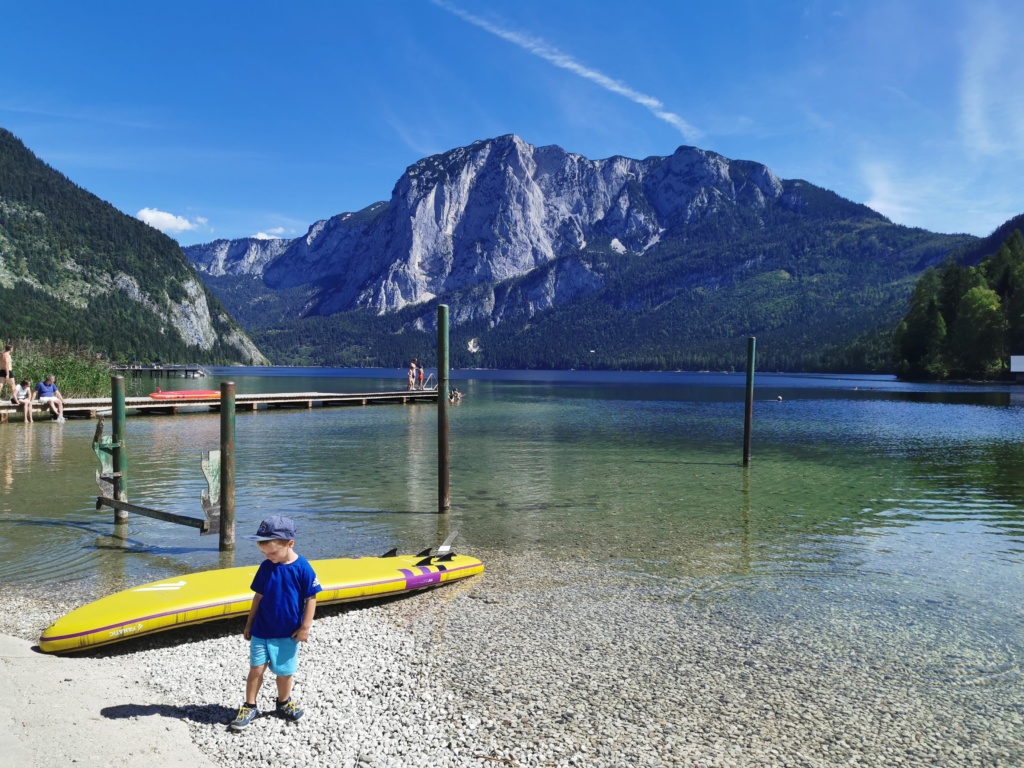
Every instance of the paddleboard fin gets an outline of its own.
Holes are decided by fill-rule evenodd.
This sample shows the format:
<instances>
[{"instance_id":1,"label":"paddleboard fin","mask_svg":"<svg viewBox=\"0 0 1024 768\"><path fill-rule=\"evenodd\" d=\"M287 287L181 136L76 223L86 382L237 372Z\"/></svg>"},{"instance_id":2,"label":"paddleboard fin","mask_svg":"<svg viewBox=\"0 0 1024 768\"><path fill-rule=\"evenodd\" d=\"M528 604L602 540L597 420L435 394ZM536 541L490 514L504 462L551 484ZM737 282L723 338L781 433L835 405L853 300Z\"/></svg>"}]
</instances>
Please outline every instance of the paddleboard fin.
<instances>
[{"instance_id":1,"label":"paddleboard fin","mask_svg":"<svg viewBox=\"0 0 1024 768\"><path fill-rule=\"evenodd\" d=\"M435 556L431 557L432 548L427 548L418 553L416 557L425 558L416 564L416 567L430 565L432 560L443 561L451 560L455 553L451 552L451 546L458 534L458 530L450 534L438 548Z\"/></svg>"},{"instance_id":2,"label":"paddleboard fin","mask_svg":"<svg viewBox=\"0 0 1024 768\"><path fill-rule=\"evenodd\" d=\"M379 557L383 558L396 557L398 553L397 547L396 547L389 550Z\"/></svg>"},{"instance_id":3,"label":"paddleboard fin","mask_svg":"<svg viewBox=\"0 0 1024 768\"><path fill-rule=\"evenodd\" d=\"M458 531L453 531L444 541L437 551L438 556L444 555L450 552L452 543L458 535Z\"/></svg>"}]
</instances>

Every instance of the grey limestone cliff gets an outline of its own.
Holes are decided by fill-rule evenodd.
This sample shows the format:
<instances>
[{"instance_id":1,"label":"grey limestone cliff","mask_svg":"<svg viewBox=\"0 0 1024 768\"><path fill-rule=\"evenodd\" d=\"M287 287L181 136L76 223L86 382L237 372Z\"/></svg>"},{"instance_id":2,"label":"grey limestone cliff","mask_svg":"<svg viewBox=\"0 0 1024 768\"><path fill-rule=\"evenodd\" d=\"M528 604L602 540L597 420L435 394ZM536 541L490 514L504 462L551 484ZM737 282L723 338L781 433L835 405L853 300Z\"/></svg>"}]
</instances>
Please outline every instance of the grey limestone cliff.
<instances>
[{"instance_id":1,"label":"grey limestone cliff","mask_svg":"<svg viewBox=\"0 0 1024 768\"><path fill-rule=\"evenodd\" d=\"M320 288L313 312L325 315L360 307L384 314L463 290L480 288L479 300L464 320L512 311L492 288L546 267L514 295L516 311L528 314L600 288L604 279L581 256L595 245L615 253L642 253L658 243L665 232L687 226L732 205L756 211L774 203L786 205L783 182L766 166L746 161L731 161L713 152L683 146L669 157L589 159L554 146L536 147L511 134L426 158L409 167L395 186L390 201L315 223L304 237L289 241L221 241L185 250L198 269L209 274L261 274L267 287L276 290L318 281Z\"/></svg>"}]
</instances>

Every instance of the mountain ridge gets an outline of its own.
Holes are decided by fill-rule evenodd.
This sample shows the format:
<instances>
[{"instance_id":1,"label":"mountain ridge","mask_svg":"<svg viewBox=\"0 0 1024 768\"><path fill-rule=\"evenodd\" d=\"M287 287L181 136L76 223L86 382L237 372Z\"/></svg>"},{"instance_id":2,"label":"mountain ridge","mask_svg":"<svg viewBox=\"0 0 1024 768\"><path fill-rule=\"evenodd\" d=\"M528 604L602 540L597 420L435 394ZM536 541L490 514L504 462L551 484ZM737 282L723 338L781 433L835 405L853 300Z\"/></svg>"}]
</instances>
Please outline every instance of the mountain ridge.
<instances>
[{"instance_id":1,"label":"mountain ridge","mask_svg":"<svg viewBox=\"0 0 1024 768\"><path fill-rule=\"evenodd\" d=\"M977 241L968 235L944 235L895 225L878 212L801 179L781 179L763 164L684 145L668 156L591 160L556 146L535 147L511 134L433 155L409 166L395 184L390 200L315 223L303 237L287 242L278 255L248 272L248 283L226 269L203 278L246 318L246 327L285 360L396 363L417 333L419 346L435 324L434 308L440 300L452 306L452 333L461 365L622 366L638 348L649 348L645 359L670 367L734 363L724 341L759 332L786 344L785 358L813 366L897 317L893 309L908 296L917 273ZM597 329L610 317L640 333L657 335L657 326L682 327L680 335L652 347L648 339L627 340L615 328L602 331L608 344L578 345L582 315ZM352 357L312 351L301 324L314 322ZM200 271L214 262L203 245L184 249ZM800 328L818 311L825 326L813 340ZM243 304L273 303L275 310L258 317ZM527 342L553 350L551 355L532 353ZM344 327L366 339L342 339Z\"/></svg>"}]
</instances>

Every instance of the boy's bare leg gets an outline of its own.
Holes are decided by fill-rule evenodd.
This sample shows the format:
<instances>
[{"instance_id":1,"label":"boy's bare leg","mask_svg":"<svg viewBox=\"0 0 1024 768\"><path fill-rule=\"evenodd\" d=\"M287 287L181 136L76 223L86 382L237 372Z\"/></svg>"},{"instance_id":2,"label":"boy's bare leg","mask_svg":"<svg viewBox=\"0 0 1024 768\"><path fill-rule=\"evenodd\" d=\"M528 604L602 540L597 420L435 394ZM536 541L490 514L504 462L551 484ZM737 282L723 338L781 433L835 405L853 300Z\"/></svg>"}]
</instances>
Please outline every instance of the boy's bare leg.
<instances>
[{"instance_id":1,"label":"boy's bare leg","mask_svg":"<svg viewBox=\"0 0 1024 768\"><path fill-rule=\"evenodd\" d=\"M262 685L265 671L267 667L267 663L260 666L251 667L246 680L246 704L257 704L257 697L259 690Z\"/></svg>"}]
</instances>

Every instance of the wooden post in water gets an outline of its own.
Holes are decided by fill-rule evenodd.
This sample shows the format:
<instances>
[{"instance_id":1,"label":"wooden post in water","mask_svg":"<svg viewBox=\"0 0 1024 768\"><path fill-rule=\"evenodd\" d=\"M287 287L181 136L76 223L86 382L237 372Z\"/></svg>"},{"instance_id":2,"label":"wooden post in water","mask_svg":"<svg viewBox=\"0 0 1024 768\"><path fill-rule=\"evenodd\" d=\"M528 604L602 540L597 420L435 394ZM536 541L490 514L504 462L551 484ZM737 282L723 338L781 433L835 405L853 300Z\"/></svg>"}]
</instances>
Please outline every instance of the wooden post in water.
<instances>
[{"instance_id":1,"label":"wooden post in water","mask_svg":"<svg viewBox=\"0 0 1024 768\"><path fill-rule=\"evenodd\" d=\"M743 456L743 466L749 466L751 454L752 423L753 417L754 381L756 337L750 336L748 340L746 384L746 399Z\"/></svg>"},{"instance_id":2,"label":"wooden post in water","mask_svg":"<svg viewBox=\"0 0 1024 768\"><path fill-rule=\"evenodd\" d=\"M124 444L126 412L125 405L125 385L123 376L111 376L112 395L111 438L113 478L112 497L118 501L127 501L127 457ZM128 519L128 511L115 509L114 516L115 525L127 523Z\"/></svg>"},{"instance_id":3,"label":"wooden post in water","mask_svg":"<svg viewBox=\"0 0 1024 768\"><path fill-rule=\"evenodd\" d=\"M219 548L221 552L235 549L235 428L236 420L235 397L235 382L223 382L221 386L220 411L220 513Z\"/></svg>"},{"instance_id":4,"label":"wooden post in water","mask_svg":"<svg viewBox=\"0 0 1024 768\"><path fill-rule=\"evenodd\" d=\"M441 304L437 309L438 384L438 514L446 514L451 507L450 486L450 434L448 413L449 399L449 306Z\"/></svg>"}]
</instances>

